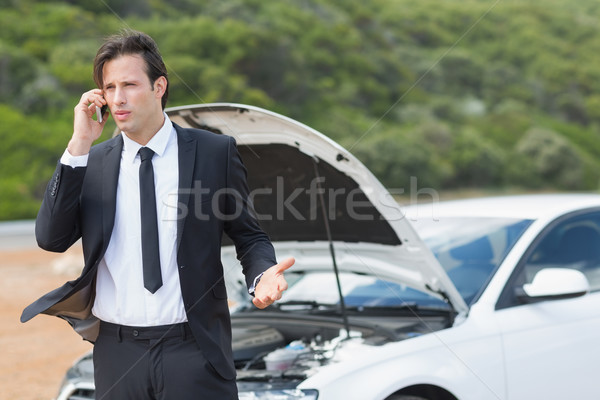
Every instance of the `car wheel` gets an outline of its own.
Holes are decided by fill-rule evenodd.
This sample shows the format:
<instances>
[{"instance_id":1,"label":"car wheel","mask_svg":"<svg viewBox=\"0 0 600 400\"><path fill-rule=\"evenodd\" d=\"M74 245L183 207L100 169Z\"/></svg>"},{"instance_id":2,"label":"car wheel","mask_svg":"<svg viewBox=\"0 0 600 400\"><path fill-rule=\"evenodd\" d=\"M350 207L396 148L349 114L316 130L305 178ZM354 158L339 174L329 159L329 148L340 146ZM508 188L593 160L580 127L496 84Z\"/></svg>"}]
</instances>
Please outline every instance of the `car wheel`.
<instances>
[{"instance_id":1,"label":"car wheel","mask_svg":"<svg viewBox=\"0 0 600 400\"><path fill-rule=\"evenodd\" d=\"M399 395L393 395L385 399L386 400L429 400L427 399L419 396L409 395L397 394Z\"/></svg>"}]
</instances>

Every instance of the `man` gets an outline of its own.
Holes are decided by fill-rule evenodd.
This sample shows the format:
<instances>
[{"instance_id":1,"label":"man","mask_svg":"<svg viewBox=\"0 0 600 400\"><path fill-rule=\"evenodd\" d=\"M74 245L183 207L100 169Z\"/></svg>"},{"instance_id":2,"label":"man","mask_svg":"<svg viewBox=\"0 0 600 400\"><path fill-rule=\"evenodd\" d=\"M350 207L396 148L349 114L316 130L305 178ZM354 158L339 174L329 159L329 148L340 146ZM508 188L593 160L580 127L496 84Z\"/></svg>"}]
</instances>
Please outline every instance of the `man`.
<instances>
[{"instance_id":1,"label":"man","mask_svg":"<svg viewBox=\"0 0 600 400\"><path fill-rule=\"evenodd\" d=\"M129 31L108 39L99 49L94 62L94 79L99 88L84 93L74 110L74 133L48 186L36 222L36 237L41 248L51 251L65 251L81 237L85 263L80 277L47 294L25 309L21 318L24 322L41 313L58 316L68 321L83 338L94 343L96 399L237 399L231 343L231 327L220 255L220 244L223 231L233 239L255 306L264 308L280 298L287 285L282 273L295 262L291 258L277 265L272 245L253 217L246 200L248 196L245 170L232 138L204 131L184 129L172 123L164 112L168 94L168 75L157 47L152 38L142 33ZM100 136L109 113L99 122L93 118L96 107L107 106L122 134L102 143L91 146ZM208 195L195 195L197 184L211 191Z\"/></svg>"}]
</instances>

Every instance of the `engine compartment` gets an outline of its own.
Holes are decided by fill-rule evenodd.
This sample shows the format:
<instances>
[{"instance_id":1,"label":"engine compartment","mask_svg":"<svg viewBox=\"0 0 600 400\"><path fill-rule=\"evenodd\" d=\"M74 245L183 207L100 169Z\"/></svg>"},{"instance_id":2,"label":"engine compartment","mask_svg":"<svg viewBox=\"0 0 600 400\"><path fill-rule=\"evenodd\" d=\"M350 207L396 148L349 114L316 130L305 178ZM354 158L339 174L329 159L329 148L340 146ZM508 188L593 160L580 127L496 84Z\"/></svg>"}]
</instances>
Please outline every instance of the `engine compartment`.
<instances>
[{"instance_id":1,"label":"engine compartment","mask_svg":"<svg viewBox=\"0 0 600 400\"><path fill-rule=\"evenodd\" d=\"M265 324L263 319L260 324L247 325L235 319L232 322L232 344L234 360L238 375L238 379L261 380L279 378L305 378L310 375L309 371L326 363L331 357L331 350L345 335L340 333L340 326L326 326L315 324L298 325L283 319L276 324Z\"/></svg>"},{"instance_id":2,"label":"engine compartment","mask_svg":"<svg viewBox=\"0 0 600 400\"><path fill-rule=\"evenodd\" d=\"M419 318L412 317L384 318L351 318L350 335L339 317L329 317L267 312L249 312L232 315L232 346L238 382L267 382L272 383L297 380L301 381L312 375L321 367L335 361L337 355L346 349L350 349L358 345L377 346L421 335L447 326L447 319L439 316Z\"/></svg>"}]
</instances>

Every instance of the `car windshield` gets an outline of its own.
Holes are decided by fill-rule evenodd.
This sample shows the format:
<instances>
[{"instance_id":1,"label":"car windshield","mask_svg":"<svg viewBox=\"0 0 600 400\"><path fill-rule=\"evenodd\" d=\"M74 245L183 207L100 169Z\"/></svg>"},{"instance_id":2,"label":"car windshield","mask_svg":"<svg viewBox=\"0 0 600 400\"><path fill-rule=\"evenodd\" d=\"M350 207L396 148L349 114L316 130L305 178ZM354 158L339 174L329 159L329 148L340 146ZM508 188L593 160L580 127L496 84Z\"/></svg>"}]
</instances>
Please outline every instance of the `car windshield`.
<instances>
[{"instance_id":1,"label":"car windshield","mask_svg":"<svg viewBox=\"0 0 600 400\"><path fill-rule=\"evenodd\" d=\"M433 252L464 299L468 304L472 303L486 286L491 277L517 240L532 221L528 220L507 218L455 217L432 219L420 219L411 223L420 236Z\"/></svg>"},{"instance_id":2,"label":"car windshield","mask_svg":"<svg viewBox=\"0 0 600 400\"><path fill-rule=\"evenodd\" d=\"M506 255L526 228L531 224L530 220L502 218L453 218L423 219L410 221L420 236L433 252L467 304L471 304L486 286L489 280ZM420 308L448 308L447 304L439 298L398 283L385 280L374 276L341 271L340 280L345 302L348 307L393 307L416 306ZM293 268L286 272L286 277L289 287L278 304L286 304L287 310L302 309L316 309L339 305L339 298L335 276L329 262L326 267L332 271L314 271L306 273L296 273ZM249 304L244 280L235 273L240 268L231 268L230 272L225 275L231 304L235 309L238 305L244 308ZM232 285L233 276L238 277Z\"/></svg>"},{"instance_id":3,"label":"car windshield","mask_svg":"<svg viewBox=\"0 0 600 400\"><path fill-rule=\"evenodd\" d=\"M351 307L398 307L418 305L422 307L447 308L447 304L442 300L404 285L384 280L371 276L344 272L340 272L340 283L346 306ZM304 304L324 307L328 305L339 305L339 298L335 276L333 272L315 272L307 274L296 274L291 270L286 276L290 288L284 294L280 303L300 306Z\"/></svg>"}]
</instances>

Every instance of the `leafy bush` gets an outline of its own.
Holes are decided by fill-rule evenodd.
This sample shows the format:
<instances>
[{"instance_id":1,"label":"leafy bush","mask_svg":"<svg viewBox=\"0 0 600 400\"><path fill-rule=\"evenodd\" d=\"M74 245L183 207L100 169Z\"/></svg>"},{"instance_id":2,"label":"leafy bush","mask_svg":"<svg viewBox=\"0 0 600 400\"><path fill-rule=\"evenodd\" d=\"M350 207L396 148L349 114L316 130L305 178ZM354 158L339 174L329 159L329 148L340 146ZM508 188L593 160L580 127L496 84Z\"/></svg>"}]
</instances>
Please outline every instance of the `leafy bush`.
<instances>
[{"instance_id":1,"label":"leafy bush","mask_svg":"<svg viewBox=\"0 0 600 400\"><path fill-rule=\"evenodd\" d=\"M526 132L523 138L516 146L516 152L522 156L522 164L526 172L529 177L527 184L531 186L538 187L546 186L549 181L559 189L575 189L581 186L583 175L583 163L577 151L566 139L556 132L550 130L535 127Z\"/></svg>"}]
</instances>

